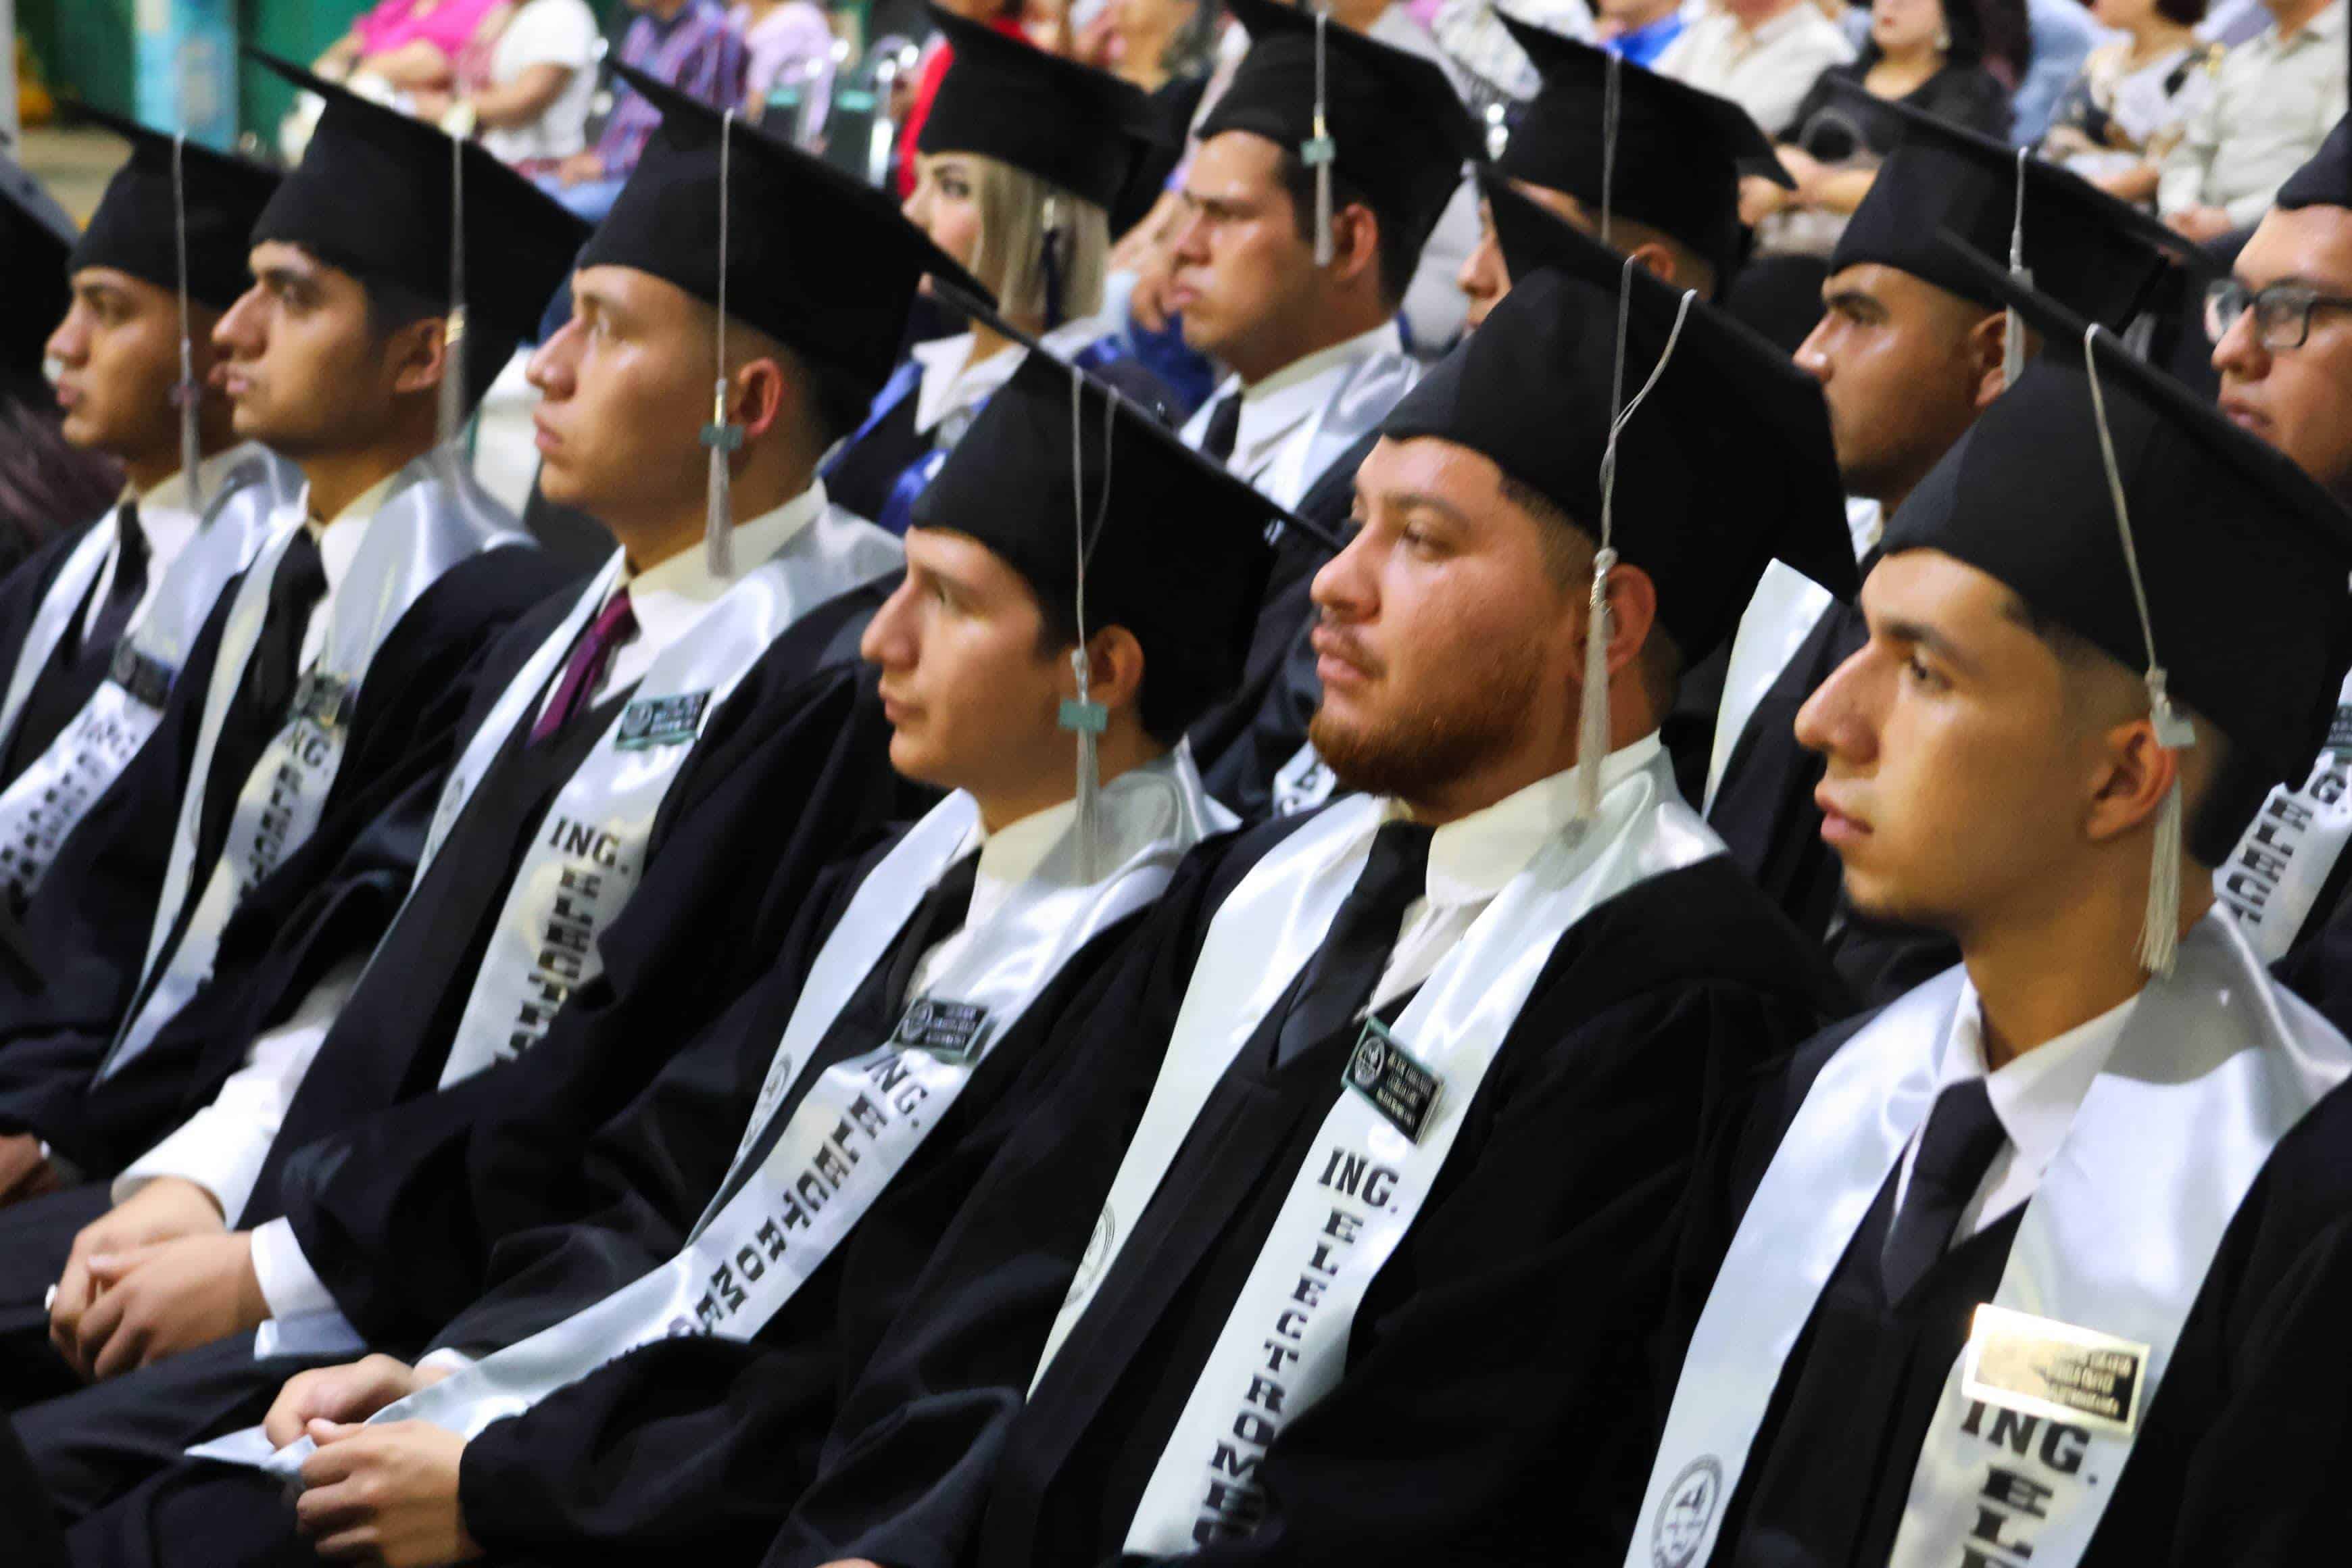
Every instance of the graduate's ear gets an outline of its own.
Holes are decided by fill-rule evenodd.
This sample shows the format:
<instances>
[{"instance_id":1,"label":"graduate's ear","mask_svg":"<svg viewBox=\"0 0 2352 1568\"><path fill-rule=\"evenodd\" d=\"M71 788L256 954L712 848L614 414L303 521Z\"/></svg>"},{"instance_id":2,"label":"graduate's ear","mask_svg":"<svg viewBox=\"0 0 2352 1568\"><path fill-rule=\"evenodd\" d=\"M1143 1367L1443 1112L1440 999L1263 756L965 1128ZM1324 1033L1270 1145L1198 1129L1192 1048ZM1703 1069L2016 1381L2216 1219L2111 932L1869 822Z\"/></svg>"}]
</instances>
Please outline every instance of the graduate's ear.
<instances>
[{"instance_id":1,"label":"graduate's ear","mask_svg":"<svg viewBox=\"0 0 2352 1568\"><path fill-rule=\"evenodd\" d=\"M1658 595L1654 580L1641 568L1621 560L1610 574L1607 595L1610 619L1607 664L1612 677L1633 666L1640 657L1656 623Z\"/></svg>"},{"instance_id":2,"label":"graduate's ear","mask_svg":"<svg viewBox=\"0 0 2352 1568\"><path fill-rule=\"evenodd\" d=\"M747 441L759 441L793 407L795 399L804 395L804 388L793 382L775 358L762 357L746 363L732 374L730 418L742 427Z\"/></svg>"},{"instance_id":3,"label":"graduate's ear","mask_svg":"<svg viewBox=\"0 0 2352 1568\"><path fill-rule=\"evenodd\" d=\"M383 337L383 360L395 395L407 395L425 394L436 395L444 375L457 374L457 362L447 351L446 318L431 315L393 329Z\"/></svg>"},{"instance_id":4,"label":"graduate's ear","mask_svg":"<svg viewBox=\"0 0 2352 1568\"><path fill-rule=\"evenodd\" d=\"M1113 711L1134 708L1139 701L1144 678L1144 653L1138 639L1126 627L1115 625L1094 631L1088 640L1090 697ZM1075 695L1075 676L1068 680Z\"/></svg>"},{"instance_id":5,"label":"graduate's ear","mask_svg":"<svg viewBox=\"0 0 2352 1568\"><path fill-rule=\"evenodd\" d=\"M2085 818L2085 832L2093 842L2106 842L2152 822L2183 765L2180 754L2159 744L2152 719L2142 717L2107 728L2103 738L2103 763Z\"/></svg>"},{"instance_id":6,"label":"graduate's ear","mask_svg":"<svg viewBox=\"0 0 2352 1568\"><path fill-rule=\"evenodd\" d=\"M2008 318L2006 312L1996 312L1980 319L1969 331L1967 351L1975 382L1974 407L1980 412L2008 389L2005 364ZM2029 356L2038 345L2032 331L2020 326L2026 331Z\"/></svg>"}]
</instances>

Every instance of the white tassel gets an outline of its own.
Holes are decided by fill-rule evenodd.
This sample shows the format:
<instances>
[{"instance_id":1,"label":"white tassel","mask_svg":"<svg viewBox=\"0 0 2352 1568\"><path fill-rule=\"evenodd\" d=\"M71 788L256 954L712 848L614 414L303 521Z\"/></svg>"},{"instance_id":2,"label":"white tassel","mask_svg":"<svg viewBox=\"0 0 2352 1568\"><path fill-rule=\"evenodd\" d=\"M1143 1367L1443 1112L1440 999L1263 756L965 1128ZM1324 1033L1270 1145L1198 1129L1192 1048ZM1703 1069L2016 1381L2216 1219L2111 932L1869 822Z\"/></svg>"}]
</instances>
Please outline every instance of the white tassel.
<instances>
[{"instance_id":1,"label":"white tassel","mask_svg":"<svg viewBox=\"0 0 2352 1568\"><path fill-rule=\"evenodd\" d=\"M186 139L184 133L174 137L173 174L179 342L179 380L173 395L178 408L182 474L191 507L200 514L205 509L199 471L202 459L201 420L201 389L194 376L184 181L184 151Z\"/></svg>"},{"instance_id":2,"label":"white tassel","mask_svg":"<svg viewBox=\"0 0 2352 1568\"><path fill-rule=\"evenodd\" d=\"M206 504L200 479L200 468L203 457L201 431L201 390L188 369L189 345L184 337L182 344L183 379L174 397L179 405L181 466L190 506L201 515Z\"/></svg>"},{"instance_id":3,"label":"white tassel","mask_svg":"<svg viewBox=\"0 0 2352 1568\"><path fill-rule=\"evenodd\" d=\"M2009 261L2011 279L2028 288L2032 287L2032 275L2023 263L2023 226L2025 205L2027 149L2020 148L2017 155L2013 219ZM2023 320L2016 308L2012 305L2006 310L2004 327L2004 390L2017 383L2024 369L2026 342Z\"/></svg>"},{"instance_id":4,"label":"white tassel","mask_svg":"<svg viewBox=\"0 0 2352 1568\"><path fill-rule=\"evenodd\" d=\"M446 323L443 369L438 399L437 440L445 446L454 442L460 437L467 420L466 397L466 313L462 306L453 306Z\"/></svg>"},{"instance_id":5,"label":"white tassel","mask_svg":"<svg viewBox=\"0 0 2352 1568\"><path fill-rule=\"evenodd\" d=\"M1107 709L1092 700L1090 691L1090 662L1083 643L1070 655L1078 693L1074 702L1063 704L1062 724L1076 733L1077 749L1073 839L1079 882L1089 885L1098 879L1099 788L1098 737L1107 724Z\"/></svg>"},{"instance_id":6,"label":"white tassel","mask_svg":"<svg viewBox=\"0 0 2352 1568\"><path fill-rule=\"evenodd\" d=\"M1329 133L1327 118L1326 68L1326 30L1328 19L1328 11L1318 7L1316 16L1315 63L1316 85L1313 110L1313 136L1302 150L1302 157L1315 170L1315 266L1330 266L1335 255L1332 227L1334 215L1333 166L1336 157L1336 142Z\"/></svg>"},{"instance_id":7,"label":"white tassel","mask_svg":"<svg viewBox=\"0 0 2352 1568\"><path fill-rule=\"evenodd\" d=\"M1587 823L1598 818L1603 765L1610 750L1610 719L1608 653L1611 618L1607 600L1608 578L1617 561L1615 550L1604 547L1595 554L1591 588L1578 726L1578 817Z\"/></svg>"},{"instance_id":8,"label":"white tassel","mask_svg":"<svg viewBox=\"0 0 2352 1568\"><path fill-rule=\"evenodd\" d=\"M2184 830L2180 782L2177 772L2158 808L2154 828L2148 897L2138 949L2138 961L2145 973L2160 977L2172 973L2179 937ZM2168 696L2166 672L2158 666L2147 673L2152 721L2158 744L2175 753L2196 744L2194 726L2178 713Z\"/></svg>"},{"instance_id":9,"label":"white tassel","mask_svg":"<svg viewBox=\"0 0 2352 1568\"><path fill-rule=\"evenodd\" d=\"M728 384L724 378L716 383L712 422L703 432L703 440L709 449L705 541L708 569L713 576L723 581L733 577L731 484L731 454L741 445L741 430L726 419Z\"/></svg>"}]
</instances>

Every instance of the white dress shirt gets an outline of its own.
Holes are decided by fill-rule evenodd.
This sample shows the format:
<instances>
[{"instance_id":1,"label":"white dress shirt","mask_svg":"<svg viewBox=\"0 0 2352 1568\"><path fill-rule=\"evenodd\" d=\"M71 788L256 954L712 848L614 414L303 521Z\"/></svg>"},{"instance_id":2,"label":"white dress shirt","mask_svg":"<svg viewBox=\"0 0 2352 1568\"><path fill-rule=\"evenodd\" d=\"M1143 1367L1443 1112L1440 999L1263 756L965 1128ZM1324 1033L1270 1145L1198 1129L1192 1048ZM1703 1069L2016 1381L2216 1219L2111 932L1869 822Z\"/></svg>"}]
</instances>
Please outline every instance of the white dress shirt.
<instances>
[{"instance_id":1,"label":"white dress shirt","mask_svg":"<svg viewBox=\"0 0 2352 1568\"><path fill-rule=\"evenodd\" d=\"M365 959L352 959L331 970L285 1022L256 1037L242 1066L208 1105L117 1177L112 1194L119 1203L158 1176L179 1176L210 1192L232 1221L241 1213L300 1083L362 972ZM625 577L637 629L609 658L591 701L635 684L662 651L680 639L732 584L711 574L699 542L631 577ZM253 1243L255 1267L267 1305L278 1318L331 1308L333 1300L306 1259L287 1221L278 1218L256 1228ZM733 539L739 560L758 563L774 554L823 511L828 500L820 483L782 506L738 526ZM559 671L541 707L562 679Z\"/></svg>"},{"instance_id":2,"label":"white dress shirt","mask_svg":"<svg viewBox=\"0 0 2352 1568\"><path fill-rule=\"evenodd\" d=\"M1950 1085L1983 1079L1993 1111L2008 1139L1955 1227L1953 1244L1973 1237L2027 1203L2064 1141L2075 1115L2122 1034L2138 1000L2138 995L1987 1073L1980 1000L1972 984L1965 983L1935 1086L1938 1094ZM1906 1194L1918 1147L1916 1134L1902 1157L1896 1195L1897 1209Z\"/></svg>"},{"instance_id":3,"label":"white dress shirt","mask_svg":"<svg viewBox=\"0 0 2352 1568\"><path fill-rule=\"evenodd\" d=\"M2223 57L2212 90L2189 117L2180 139L2162 162L2157 205L2166 216L2197 206L2220 206L2241 229L2259 222L2284 180L2312 156L2347 109L2347 5L2336 0L2290 37L2283 40L2274 23Z\"/></svg>"},{"instance_id":4,"label":"white dress shirt","mask_svg":"<svg viewBox=\"0 0 2352 1568\"><path fill-rule=\"evenodd\" d=\"M951 416L971 412L1012 377L1028 351L1017 343L1006 346L975 364L970 359L976 339L970 331L915 345L910 354L922 368L917 394L914 430L918 436L930 436ZM1115 329L1115 324L1096 316L1071 321L1040 336L1039 342L1055 357L1066 362Z\"/></svg>"},{"instance_id":5,"label":"white dress shirt","mask_svg":"<svg viewBox=\"0 0 2352 1568\"><path fill-rule=\"evenodd\" d=\"M1543 846L1563 834L1577 816L1579 768L1572 766L1527 786L1494 805L1435 829L1431 841L1425 895L1406 907L1396 943L1370 1005L1374 1011L1424 983L1507 885L1528 869ZM1663 747L1654 732L1611 753L1602 763L1603 792L1653 762ZM1382 821L1409 820L1402 805L1391 801Z\"/></svg>"},{"instance_id":6,"label":"white dress shirt","mask_svg":"<svg viewBox=\"0 0 2352 1568\"><path fill-rule=\"evenodd\" d=\"M1656 71L1729 100L1744 108L1767 134L1776 137L1790 130L1800 105L1823 70L1855 58L1854 45L1811 0L1797 0L1786 12L1748 32L1729 11L1715 11L1696 18L1656 58Z\"/></svg>"},{"instance_id":7,"label":"white dress shirt","mask_svg":"<svg viewBox=\"0 0 2352 1568\"><path fill-rule=\"evenodd\" d=\"M1219 402L1235 391L1242 396L1237 438L1225 467L1282 506L1295 507L1319 474L1283 474L1281 460L1293 443L1311 443L1319 426L1318 416L1366 359L1380 353L1402 354L1402 338L1392 321L1306 356L1247 387L1237 374L1230 375L1182 428L1181 440L1197 450L1202 446L1211 416Z\"/></svg>"},{"instance_id":8,"label":"white dress shirt","mask_svg":"<svg viewBox=\"0 0 2352 1568\"><path fill-rule=\"evenodd\" d=\"M136 504L147 556L142 594L126 626L126 633L143 619L171 566L195 535L202 519L192 497L185 470L177 471L142 494L127 485L121 504ZM105 557L89 599L82 629L86 637L99 620L119 569L121 551L120 532ZM233 447L200 462L197 471L202 493L208 500L216 494L226 472L254 451L248 445Z\"/></svg>"}]
</instances>

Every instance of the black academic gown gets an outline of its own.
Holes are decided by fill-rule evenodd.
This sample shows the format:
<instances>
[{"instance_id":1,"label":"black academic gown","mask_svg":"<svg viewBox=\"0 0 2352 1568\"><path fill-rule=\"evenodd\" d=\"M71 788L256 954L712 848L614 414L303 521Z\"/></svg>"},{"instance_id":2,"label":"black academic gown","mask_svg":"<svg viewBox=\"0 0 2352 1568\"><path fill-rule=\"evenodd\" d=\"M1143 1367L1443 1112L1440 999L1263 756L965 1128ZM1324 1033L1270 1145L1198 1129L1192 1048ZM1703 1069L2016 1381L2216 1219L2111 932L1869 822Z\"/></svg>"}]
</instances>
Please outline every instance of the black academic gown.
<instances>
[{"instance_id":1,"label":"black academic gown","mask_svg":"<svg viewBox=\"0 0 2352 1568\"><path fill-rule=\"evenodd\" d=\"M613 1362L520 1416L491 1425L468 1446L460 1481L468 1530L499 1561L629 1562L646 1549L690 1547L720 1561L751 1561L765 1546L814 1461L841 1387L896 1312L943 1228L1058 1068L1056 1022L1104 979L1139 915L1104 932L1078 952L990 1050L946 1116L840 1246L751 1342L695 1338L659 1342ZM858 887L896 842L895 835L826 874L780 941L763 944L771 967L581 1151L569 1215L506 1237L492 1250L489 1289L434 1336L437 1343L486 1352L557 1322L667 1262L718 1191L814 959ZM253 1492L252 1477L186 1465L85 1522L80 1538L100 1561L159 1563L271 1561L291 1543L286 1515L264 1504L232 1527L220 1499ZM784 1121L817 1073L868 1051L896 1022L879 983L898 952L894 942L828 1032L775 1117ZM194 1510L215 1522L189 1537L157 1523Z\"/></svg>"},{"instance_id":2,"label":"black academic gown","mask_svg":"<svg viewBox=\"0 0 2352 1568\"><path fill-rule=\"evenodd\" d=\"M152 1142L153 1123L112 1114L113 1097L91 1094L92 1079L137 991L159 888L190 772L206 691L233 594L224 592L172 694L158 731L66 842L26 910L26 931L45 984L37 994L0 994L0 1131L36 1132L87 1174L117 1171ZM236 985L373 823L404 795L441 774L452 760L485 644L562 584L559 569L534 547L514 546L482 552L446 571L399 619L372 659L351 723L350 740L313 834L246 897L225 930L210 989ZM205 785L206 812L195 858L199 886L220 855L236 795L282 721L282 712L261 713L246 689L223 728ZM150 1051L138 1062L142 1079L180 1071L190 1058L180 1051Z\"/></svg>"},{"instance_id":3,"label":"black academic gown","mask_svg":"<svg viewBox=\"0 0 2352 1568\"><path fill-rule=\"evenodd\" d=\"M2352 1362L2341 1352L2341 1330L2352 1294L2352 1096L2338 1089L2282 1141L2225 1233L2105 1513L2081 1562L2085 1568L2311 1563L2339 1559L2352 1533ZM1887 1304L1874 1267L1892 1205L1891 1181L1868 1215L1786 1363L1710 1561L1719 1568L1813 1568L1884 1563L1895 1542L1924 1436L1976 1307L1997 1291L2023 1209L1958 1243L1898 1307ZM1666 1332L1685 1343L1722 1254L1773 1152L1822 1065L1867 1019L1853 1020L1809 1043L1760 1097L1751 1124L1706 1163ZM1987 1568L2008 1568L2016 1559L1988 1547ZM1969 1543L1954 1541L1947 1555L1958 1564ZM1588 1559L1614 1565L1622 1545ZM2010 1440L2035 1442L2031 1421Z\"/></svg>"},{"instance_id":4,"label":"black academic gown","mask_svg":"<svg viewBox=\"0 0 2352 1568\"><path fill-rule=\"evenodd\" d=\"M1322 696L1309 635L1318 616L1310 594L1315 574L1332 558L1328 547L1303 530L1286 529L1276 543L1275 556L1240 683L1234 692L1198 720L1188 732L1206 788L1245 821L1264 819L1271 810L1275 777L1307 743L1307 729ZM1340 455L1304 495L1297 513L1338 536L1349 534L1356 471L1379 437L1374 431Z\"/></svg>"},{"instance_id":5,"label":"black academic gown","mask_svg":"<svg viewBox=\"0 0 2352 1568\"><path fill-rule=\"evenodd\" d=\"M1664 1297L1676 1205L1706 1129L1738 1114L1752 1078L1836 1004L1826 968L1727 860L1720 857L1646 882L1595 910L1563 936L1484 1079L1425 1205L1357 1312L1341 1384L1277 1436L1259 1472L1272 1501L1255 1532L1211 1544L1203 1561L1333 1563L1544 1561L1561 1538L1515 1506L1540 1497L1557 1518L1605 1507L1612 1482L1640 1472L1653 1420L1643 1342ZM1023 1394L1151 1083L1211 917L1242 874L1289 829L1280 823L1249 835L1191 898L1164 901L1097 1015L1074 1021L1088 1047L976 1192L845 1404L819 1474L770 1555L772 1566L866 1556L898 1568L1115 1562L1142 1489L1340 1082L1352 1038L1345 1031L1276 1067L1272 1014L1213 1090L1086 1315L1026 1405Z\"/></svg>"}]
</instances>

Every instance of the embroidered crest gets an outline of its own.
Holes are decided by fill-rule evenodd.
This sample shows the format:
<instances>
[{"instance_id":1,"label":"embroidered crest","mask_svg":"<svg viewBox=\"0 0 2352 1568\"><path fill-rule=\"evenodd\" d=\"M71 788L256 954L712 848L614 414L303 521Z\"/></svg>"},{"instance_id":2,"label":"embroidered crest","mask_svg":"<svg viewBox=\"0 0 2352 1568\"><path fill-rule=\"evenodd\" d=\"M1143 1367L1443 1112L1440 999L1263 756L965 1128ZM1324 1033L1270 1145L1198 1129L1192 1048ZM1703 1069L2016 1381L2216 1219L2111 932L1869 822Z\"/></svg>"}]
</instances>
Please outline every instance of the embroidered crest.
<instances>
[{"instance_id":1,"label":"embroidered crest","mask_svg":"<svg viewBox=\"0 0 2352 1568\"><path fill-rule=\"evenodd\" d=\"M1723 1471L1714 1456L1704 1456L1689 1464L1679 1473L1662 1501L1653 1530L1653 1559L1655 1568L1688 1568L1706 1539L1723 1494Z\"/></svg>"},{"instance_id":2,"label":"embroidered crest","mask_svg":"<svg viewBox=\"0 0 2352 1568\"><path fill-rule=\"evenodd\" d=\"M667 745L691 743L697 737L712 693L707 690L633 701L624 710L614 740L616 749L637 750Z\"/></svg>"},{"instance_id":3,"label":"embroidered crest","mask_svg":"<svg viewBox=\"0 0 2352 1568\"><path fill-rule=\"evenodd\" d=\"M1115 1213L1107 1203L1091 1233L1064 1303L1065 1307L1082 1300L1097 1283L1112 1255L1118 1232Z\"/></svg>"}]
</instances>

